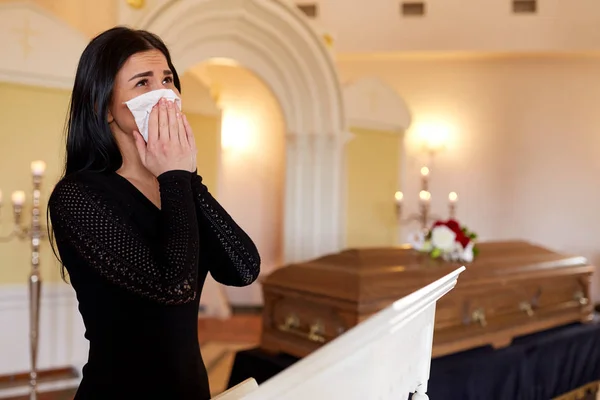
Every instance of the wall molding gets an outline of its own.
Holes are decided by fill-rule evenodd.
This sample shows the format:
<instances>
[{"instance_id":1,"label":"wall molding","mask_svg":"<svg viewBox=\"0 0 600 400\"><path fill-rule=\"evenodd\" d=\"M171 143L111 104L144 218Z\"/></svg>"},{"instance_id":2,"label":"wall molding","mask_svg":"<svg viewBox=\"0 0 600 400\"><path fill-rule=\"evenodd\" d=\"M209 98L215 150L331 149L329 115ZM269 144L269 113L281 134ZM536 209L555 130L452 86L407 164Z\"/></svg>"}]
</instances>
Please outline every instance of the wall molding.
<instances>
[{"instance_id":1,"label":"wall molding","mask_svg":"<svg viewBox=\"0 0 600 400\"><path fill-rule=\"evenodd\" d=\"M285 119L288 136L295 139L286 141L286 179L284 233L284 263L297 262L340 250L344 241L344 220L345 216L343 154L346 137L346 123L342 96L336 68L331 56L322 39L310 26L303 15L291 3L275 0L187 0L164 3L151 9L137 23L137 27L151 31L159 35L169 46L175 63L181 73L210 58L231 58L252 71L266 83L280 103Z\"/></svg>"},{"instance_id":2,"label":"wall molding","mask_svg":"<svg viewBox=\"0 0 600 400\"><path fill-rule=\"evenodd\" d=\"M79 57L89 40L81 33L50 13L31 2L0 3L0 35L3 39L0 42L0 81L21 84L71 90Z\"/></svg>"},{"instance_id":3,"label":"wall molding","mask_svg":"<svg viewBox=\"0 0 600 400\"><path fill-rule=\"evenodd\" d=\"M73 289L69 285L62 283L45 283L42 287L40 318L39 347L38 365L40 369L50 369L71 366L76 368L80 372L88 357L88 343L84 336L85 329L77 307L78 303ZM0 326L4 328L0 330L0 375L18 373L29 370L29 300L27 284L0 285Z\"/></svg>"},{"instance_id":4,"label":"wall molding","mask_svg":"<svg viewBox=\"0 0 600 400\"><path fill-rule=\"evenodd\" d=\"M344 84L343 93L349 127L355 128L370 129L380 131L403 133L410 127L412 119L411 113L404 99L397 93L395 89L380 79L375 77L368 77Z\"/></svg>"}]
</instances>

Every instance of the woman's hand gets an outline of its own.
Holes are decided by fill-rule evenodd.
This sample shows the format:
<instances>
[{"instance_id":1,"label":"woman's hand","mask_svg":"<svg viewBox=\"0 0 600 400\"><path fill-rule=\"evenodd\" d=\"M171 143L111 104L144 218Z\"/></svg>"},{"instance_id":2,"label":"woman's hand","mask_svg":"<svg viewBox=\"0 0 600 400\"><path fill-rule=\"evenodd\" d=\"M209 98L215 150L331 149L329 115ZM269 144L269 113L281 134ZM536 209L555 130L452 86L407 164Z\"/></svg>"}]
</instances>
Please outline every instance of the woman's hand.
<instances>
[{"instance_id":1,"label":"woman's hand","mask_svg":"<svg viewBox=\"0 0 600 400\"><path fill-rule=\"evenodd\" d=\"M185 130L187 139L192 149L192 167L191 172L197 171L197 151L194 134L185 114L181 114L182 118L183 126Z\"/></svg>"},{"instance_id":2,"label":"woman's hand","mask_svg":"<svg viewBox=\"0 0 600 400\"><path fill-rule=\"evenodd\" d=\"M136 144L142 163L151 173L157 177L165 172L175 170L184 170L192 172L196 170L196 147L193 133L186 119L174 103L163 98L152 110L149 117L148 142L146 143L139 132L134 132Z\"/></svg>"}]
</instances>

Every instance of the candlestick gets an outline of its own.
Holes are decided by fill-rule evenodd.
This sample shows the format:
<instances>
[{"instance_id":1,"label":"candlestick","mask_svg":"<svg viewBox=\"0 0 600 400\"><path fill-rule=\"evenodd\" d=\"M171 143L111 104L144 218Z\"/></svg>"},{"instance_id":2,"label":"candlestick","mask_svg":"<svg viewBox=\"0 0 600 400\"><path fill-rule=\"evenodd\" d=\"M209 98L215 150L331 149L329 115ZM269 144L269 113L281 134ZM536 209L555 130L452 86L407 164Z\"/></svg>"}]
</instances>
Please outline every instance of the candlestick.
<instances>
[{"instance_id":1,"label":"candlestick","mask_svg":"<svg viewBox=\"0 0 600 400\"><path fill-rule=\"evenodd\" d=\"M458 197L456 192L450 192L448 197L449 197L450 204L451 203L456 203Z\"/></svg>"},{"instance_id":2,"label":"candlestick","mask_svg":"<svg viewBox=\"0 0 600 400\"><path fill-rule=\"evenodd\" d=\"M401 191L397 191L395 194L396 205L397 204L402 204L403 198L403 193Z\"/></svg>"},{"instance_id":3,"label":"candlestick","mask_svg":"<svg viewBox=\"0 0 600 400\"><path fill-rule=\"evenodd\" d=\"M402 211L403 193L400 191L396 191L394 196L395 198L396 212L399 216L400 215Z\"/></svg>"},{"instance_id":4,"label":"candlestick","mask_svg":"<svg viewBox=\"0 0 600 400\"><path fill-rule=\"evenodd\" d=\"M422 167L420 171L421 175L421 189L427 191L428 189L428 177L430 172L428 167L424 166L425 167Z\"/></svg>"},{"instance_id":5,"label":"candlestick","mask_svg":"<svg viewBox=\"0 0 600 400\"><path fill-rule=\"evenodd\" d=\"M44 172L45 172L46 166L45 162L40 160L36 160L38 161L34 161L31 163L31 167L32 175L35 177L39 177L43 176Z\"/></svg>"},{"instance_id":6,"label":"candlestick","mask_svg":"<svg viewBox=\"0 0 600 400\"><path fill-rule=\"evenodd\" d=\"M13 206L17 207L21 207L24 204L26 196L24 191L14 191L12 194L11 198Z\"/></svg>"},{"instance_id":7,"label":"candlestick","mask_svg":"<svg viewBox=\"0 0 600 400\"><path fill-rule=\"evenodd\" d=\"M30 226L22 226L21 221L22 210L26 200L25 192L19 190L12 193L11 198L13 206L14 221L12 229L8 235L0 237L0 242L7 242L15 238L20 240L29 239L31 246L31 267L28 281L30 325L29 333L30 343L30 361L31 365L29 374L30 400L37 400L37 366L40 299L42 280L40 274L40 250L41 240L46 237L46 231L41 222L41 190L42 178L45 171L46 165L43 161L35 161L31 163L32 183L33 181L31 216ZM2 205L2 195L0 191L0 209Z\"/></svg>"},{"instance_id":8,"label":"candlestick","mask_svg":"<svg viewBox=\"0 0 600 400\"><path fill-rule=\"evenodd\" d=\"M432 221L439 220L440 218L431 214L430 210L431 198L431 193L428 188L430 172L429 167L423 166L420 171L421 179L421 188L419 192L419 209L418 213L413 214L404 219L401 218L404 198L403 192L398 191L394 194L397 215L400 223L415 221L419 222L423 231L427 231L429 225ZM449 194L450 210L450 218L454 218L455 208L458 197L454 191Z\"/></svg>"},{"instance_id":9,"label":"candlestick","mask_svg":"<svg viewBox=\"0 0 600 400\"><path fill-rule=\"evenodd\" d=\"M455 218L456 202L457 204L458 197L456 192L450 192L448 197L449 201L449 214L451 219Z\"/></svg>"}]
</instances>

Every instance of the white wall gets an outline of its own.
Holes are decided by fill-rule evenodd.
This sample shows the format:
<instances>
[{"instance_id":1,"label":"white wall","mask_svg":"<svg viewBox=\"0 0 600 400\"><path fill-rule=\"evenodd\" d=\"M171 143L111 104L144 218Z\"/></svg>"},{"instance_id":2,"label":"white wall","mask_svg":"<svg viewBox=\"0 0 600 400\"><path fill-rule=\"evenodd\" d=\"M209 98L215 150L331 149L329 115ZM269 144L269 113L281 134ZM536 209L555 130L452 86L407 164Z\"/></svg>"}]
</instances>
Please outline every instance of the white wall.
<instances>
[{"instance_id":1,"label":"white wall","mask_svg":"<svg viewBox=\"0 0 600 400\"><path fill-rule=\"evenodd\" d=\"M249 71L240 67L219 65L203 64L191 71L219 94L219 106L223 110L222 133L222 142L226 147L222 149L219 194L219 201L254 241L258 248L262 259L261 275L265 275L282 264L284 183L285 169L285 130L283 117L277 101L264 83ZM246 288L225 288L231 304L262 304L262 295L259 284L256 283ZM227 148L228 144L233 144L232 148Z\"/></svg>"},{"instance_id":2,"label":"white wall","mask_svg":"<svg viewBox=\"0 0 600 400\"><path fill-rule=\"evenodd\" d=\"M543 244L557 250L583 255L600 266L600 185L598 181L600 173L600 111L600 58L538 57L449 58L427 59L411 57L386 60L345 61L338 63L344 80L375 74L390 83L407 102L415 120L407 136L407 158L404 189L407 207L416 210L419 181L418 171L423 162L414 141L415 133L423 122L439 120L453 126L448 150L436 158L432 170L431 192L434 211L446 216L448 191L455 191L459 193L458 218L481 235L481 239L501 239L522 238ZM600 300L600 292L596 290L595 300ZM390 193L390 207L394 197Z\"/></svg>"}]
</instances>

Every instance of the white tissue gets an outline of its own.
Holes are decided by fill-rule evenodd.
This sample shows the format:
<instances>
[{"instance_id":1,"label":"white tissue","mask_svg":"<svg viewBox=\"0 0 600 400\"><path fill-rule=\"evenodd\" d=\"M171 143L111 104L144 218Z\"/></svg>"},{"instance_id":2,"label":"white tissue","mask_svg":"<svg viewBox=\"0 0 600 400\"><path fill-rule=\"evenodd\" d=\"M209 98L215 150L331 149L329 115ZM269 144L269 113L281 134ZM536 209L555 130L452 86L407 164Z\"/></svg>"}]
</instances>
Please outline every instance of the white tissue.
<instances>
[{"instance_id":1,"label":"white tissue","mask_svg":"<svg viewBox=\"0 0 600 400\"><path fill-rule=\"evenodd\" d=\"M162 98L175 102L181 111L181 100L173 90L169 89L158 89L160 90L155 90L136 97L126 102L125 103L133 115L139 131L146 142L148 141L148 126L149 116L152 109L158 102Z\"/></svg>"}]
</instances>

